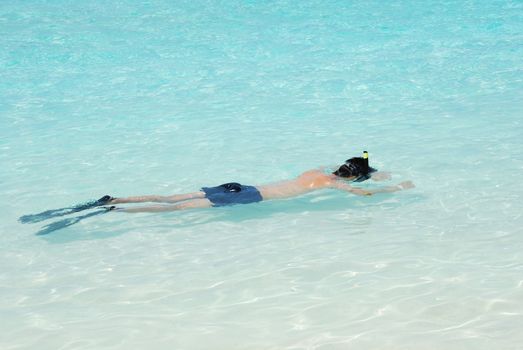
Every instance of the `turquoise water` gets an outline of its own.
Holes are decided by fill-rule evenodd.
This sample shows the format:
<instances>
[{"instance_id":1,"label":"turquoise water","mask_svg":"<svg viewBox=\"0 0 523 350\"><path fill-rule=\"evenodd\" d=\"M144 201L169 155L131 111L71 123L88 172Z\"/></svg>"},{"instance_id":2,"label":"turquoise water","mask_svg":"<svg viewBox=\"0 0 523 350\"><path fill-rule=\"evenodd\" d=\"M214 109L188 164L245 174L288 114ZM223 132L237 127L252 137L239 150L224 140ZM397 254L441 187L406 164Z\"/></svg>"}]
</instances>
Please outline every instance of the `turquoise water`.
<instances>
[{"instance_id":1,"label":"turquoise water","mask_svg":"<svg viewBox=\"0 0 523 350\"><path fill-rule=\"evenodd\" d=\"M521 179L523 167L523 3L519 1L447 1L432 5L413 1L300 1L153 1L83 2L55 1L3 2L0 6L0 186L3 208L0 214L0 349L435 349L519 349L523 340L523 228ZM235 207L160 214L110 214L93 217L48 235L36 235L44 223L23 225L16 221L22 215L60 207L110 194L115 196L182 193L230 181L257 184L285 179L316 166L334 164L368 148L373 166L393 172L393 181L414 180L416 190L365 198L326 190L298 198Z\"/></svg>"}]
</instances>

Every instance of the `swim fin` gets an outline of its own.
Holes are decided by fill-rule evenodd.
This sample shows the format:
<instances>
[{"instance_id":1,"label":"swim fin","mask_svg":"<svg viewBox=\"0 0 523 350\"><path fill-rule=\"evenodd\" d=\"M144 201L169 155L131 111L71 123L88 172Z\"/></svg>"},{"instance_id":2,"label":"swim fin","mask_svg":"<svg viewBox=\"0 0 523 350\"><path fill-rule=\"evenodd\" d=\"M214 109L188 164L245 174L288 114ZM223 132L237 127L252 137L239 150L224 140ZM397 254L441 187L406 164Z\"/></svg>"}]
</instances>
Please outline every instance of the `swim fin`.
<instances>
[{"instance_id":1,"label":"swim fin","mask_svg":"<svg viewBox=\"0 0 523 350\"><path fill-rule=\"evenodd\" d=\"M63 219L44 226L41 230L36 233L36 235L46 235L52 232L59 230L77 223L82 220L97 215L106 213L112 210L117 209L113 206L111 207L104 207L103 209L92 212L88 214L83 215L72 218Z\"/></svg>"},{"instance_id":2,"label":"swim fin","mask_svg":"<svg viewBox=\"0 0 523 350\"><path fill-rule=\"evenodd\" d=\"M35 214L31 214L22 216L19 219L20 222L25 224L30 223L35 223L40 222L45 220L70 214L93 208L104 205L114 198L108 195L105 195L99 199L76 205L75 206L49 210Z\"/></svg>"}]
</instances>

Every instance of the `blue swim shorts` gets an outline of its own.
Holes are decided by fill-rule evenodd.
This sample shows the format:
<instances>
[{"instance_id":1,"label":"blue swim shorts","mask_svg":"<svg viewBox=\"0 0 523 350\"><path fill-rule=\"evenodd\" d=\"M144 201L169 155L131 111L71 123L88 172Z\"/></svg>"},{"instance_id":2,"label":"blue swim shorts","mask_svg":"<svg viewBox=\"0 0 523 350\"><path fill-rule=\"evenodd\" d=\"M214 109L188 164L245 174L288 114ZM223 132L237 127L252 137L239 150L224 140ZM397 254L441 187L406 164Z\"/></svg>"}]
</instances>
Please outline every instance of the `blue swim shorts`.
<instances>
[{"instance_id":1,"label":"blue swim shorts","mask_svg":"<svg viewBox=\"0 0 523 350\"><path fill-rule=\"evenodd\" d=\"M237 204L247 204L262 201L263 199L260 193L256 187L243 185L236 183L227 183L214 187L204 187L201 189L205 194L205 196L215 207L232 205Z\"/></svg>"}]
</instances>

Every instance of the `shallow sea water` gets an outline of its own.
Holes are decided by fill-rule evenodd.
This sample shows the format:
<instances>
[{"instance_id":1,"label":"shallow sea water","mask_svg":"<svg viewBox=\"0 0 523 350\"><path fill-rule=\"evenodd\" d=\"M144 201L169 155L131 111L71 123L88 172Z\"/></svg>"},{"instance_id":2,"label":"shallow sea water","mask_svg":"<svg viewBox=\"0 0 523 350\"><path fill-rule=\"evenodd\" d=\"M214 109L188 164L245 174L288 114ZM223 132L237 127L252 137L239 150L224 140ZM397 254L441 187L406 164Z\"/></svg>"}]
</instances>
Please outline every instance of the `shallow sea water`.
<instances>
[{"instance_id":1,"label":"shallow sea water","mask_svg":"<svg viewBox=\"0 0 523 350\"><path fill-rule=\"evenodd\" d=\"M432 5L411 1L273 1L80 2L60 0L0 3L0 191L3 209L0 213L0 349L427 349L520 349L523 341L523 185L523 3L519 1L446 1ZM258 184L285 179L320 165L334 164L367 149L373 166L393 172L393 182L411 179L418 187L398 194L360 198L333 191L322 191L294 199L241 206L158 214L107 214L93 217L47 235L37 235L45 223L23 225L16 220L22 215L73 204L105 195L166 194L186 192L230 181Z\"/></svg>"}]
</instances>

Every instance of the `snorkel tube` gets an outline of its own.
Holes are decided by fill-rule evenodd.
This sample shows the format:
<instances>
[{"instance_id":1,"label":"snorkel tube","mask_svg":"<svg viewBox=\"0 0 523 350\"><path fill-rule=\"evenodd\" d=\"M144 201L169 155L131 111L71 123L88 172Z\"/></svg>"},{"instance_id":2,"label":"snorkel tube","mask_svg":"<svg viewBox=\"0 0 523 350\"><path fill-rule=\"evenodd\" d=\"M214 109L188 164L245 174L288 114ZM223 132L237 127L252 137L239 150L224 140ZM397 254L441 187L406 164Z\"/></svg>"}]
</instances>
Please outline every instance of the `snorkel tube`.
<instances>
[{"instance_id":1,"label":"snorkel tube","mask_svg":"<svg viewBox=\"0 0 523 350\"><path fill-rule=\"evenodd\" d=\"M367 151L363 151L363 156L364 164L365 170L364 168L365 173L368 173L369 171L369 166L368 153Z\"/></svg>"},{"instance_id":2,"label":"snorkel tube","mask_svg":"<svg viewBox=\"0 0 523 350\"><path fill-rule=\"evenodd\" d=\"M363 160L362 165L361 174L353 181L356 182L361 182L367 180L371 177L371 173L376 171L377 170L369 166L368 152L367 151L363 151L363 155L361 159Z\"/></svg>"}]
</instances>

